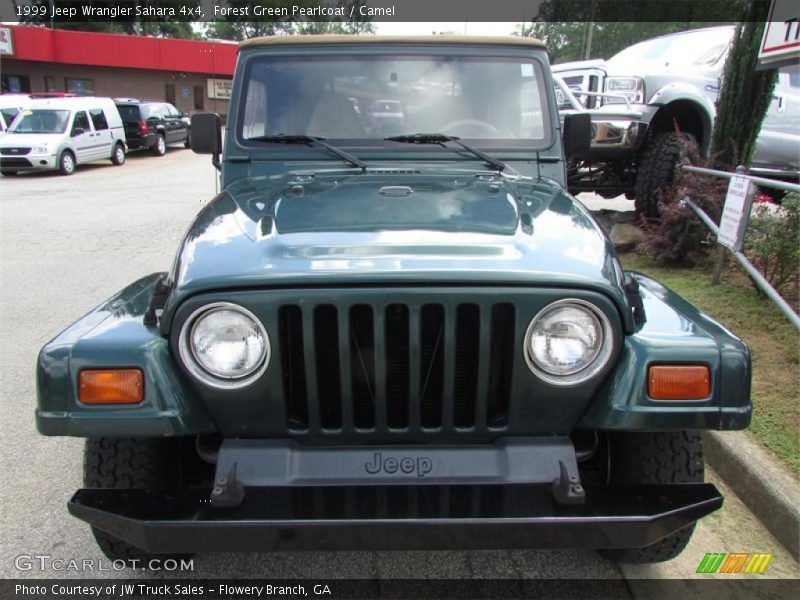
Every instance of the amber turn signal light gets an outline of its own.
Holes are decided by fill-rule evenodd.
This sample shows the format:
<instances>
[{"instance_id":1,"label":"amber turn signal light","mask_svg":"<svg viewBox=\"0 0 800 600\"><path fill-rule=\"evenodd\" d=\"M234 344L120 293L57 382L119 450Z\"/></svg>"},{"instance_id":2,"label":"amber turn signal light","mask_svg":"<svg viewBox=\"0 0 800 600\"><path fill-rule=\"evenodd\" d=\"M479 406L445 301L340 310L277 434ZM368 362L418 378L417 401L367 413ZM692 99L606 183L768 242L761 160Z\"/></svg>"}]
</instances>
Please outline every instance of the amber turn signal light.
<instances>
[{"instance_id":1,"label":"amber turn signal light","mask_svg":"<svg viewBox=\"0 0 800 600\"><path fill-rule=\"evenodd\" d=\"M654 365L649 368L648 377L648 393L651 398L657 400L698 400L708 398L710 394L710 369L704 365Z\"/></svg>"},{"instance_id":2,"label":"amber turn signal light","mask_svg":"<svg viewBox=\"0 0 800 600\"><path fill-rule=\"evenodd\" d=\"M143 372L138 369L109 369L105 370L85 370L80 372L79 379L79 399L82 404L133 404L141 402L143 398Z\"/></svg>"}]
</instances>

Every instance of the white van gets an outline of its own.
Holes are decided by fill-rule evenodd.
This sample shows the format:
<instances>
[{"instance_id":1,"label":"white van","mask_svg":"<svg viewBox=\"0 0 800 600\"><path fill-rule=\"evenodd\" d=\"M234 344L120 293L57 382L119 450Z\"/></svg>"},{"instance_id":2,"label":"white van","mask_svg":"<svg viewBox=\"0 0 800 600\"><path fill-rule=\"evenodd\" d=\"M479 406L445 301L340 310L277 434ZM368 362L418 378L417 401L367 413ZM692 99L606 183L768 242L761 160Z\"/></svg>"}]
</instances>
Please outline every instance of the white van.
<instances>
[{"instance_id":1,"label":"white van","mask_svg":"<svg viewBox=\"0 0 800 600\"><path fill-rule=\"evenodd\" d=\"M110 159L114 165L124 165L127 148L123 125L118 111L112 99L96 97L74 97L30 100L27 107L23 109L0 140L0 174L8 176L21 171L44 170L58 170L65 175L72 175L77 165L100 159Z\"/></svg>"}]
</instances>

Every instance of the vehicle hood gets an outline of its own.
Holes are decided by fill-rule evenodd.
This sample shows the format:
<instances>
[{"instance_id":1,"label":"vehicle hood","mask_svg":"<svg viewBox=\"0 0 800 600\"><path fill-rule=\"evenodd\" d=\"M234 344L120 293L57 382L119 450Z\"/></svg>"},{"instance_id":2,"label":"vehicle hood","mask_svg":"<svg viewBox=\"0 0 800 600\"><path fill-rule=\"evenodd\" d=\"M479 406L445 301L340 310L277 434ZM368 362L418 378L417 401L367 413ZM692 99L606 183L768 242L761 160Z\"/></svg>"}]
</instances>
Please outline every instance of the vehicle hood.
<instances>
[{"instance_id":1,"label":"vehicle hood","mask_svg":"<svg viewBox=\"0 0 800 600\"><path fill-rule=\"evenodd\" d=\"M561 286L592 288L624 300L613 248L590 213L558 185L545 181L460 171L428 173L414 170L393 174L349 171L244 179L233 183L200 213L181 244L171 275L171 304L197 292L233 287L413 283L460 283Z\"/></svg>"},{"instance_id":2,"label":"vehicle hood","mask_svg":"<svg viewBox=\"0 0 800 600\"><path fill-rule=\"evenodd\" d=\"M576 61L554 65L552 69L555 74L573 73L591 69L603 71L606 76L639 77L645 79L653 77L662 78L677 74L689 76L713 76L717 74L718 67L696 66L677 63L670 63L664 60L626 59L595 59L584 61Z\"/></svg>"},{"instance_id":3,"label":"vehicle hood","mask_svg":"<svg viewBox=\"0 0 800 600\"><path fill-rule=\"evenodd\" d=\"M560 73L566 71L580 70L593 68L598 69L604 69L606 62L604 59L590 59L592 60L566 62L557 64L552 66L552 73Z\"/></svg>"},{"instance_id":4,"label":"vehicle hood","mask_svg":"<svg viewBox=\"0 0 800 600\"><path fill-rule=\"evenodd\" d=\"M0 140L0 147L12 147L40 145L50 143L56 143L60 142L64 134L30 134L7 132Z\"/></svg>"}]
</instances>

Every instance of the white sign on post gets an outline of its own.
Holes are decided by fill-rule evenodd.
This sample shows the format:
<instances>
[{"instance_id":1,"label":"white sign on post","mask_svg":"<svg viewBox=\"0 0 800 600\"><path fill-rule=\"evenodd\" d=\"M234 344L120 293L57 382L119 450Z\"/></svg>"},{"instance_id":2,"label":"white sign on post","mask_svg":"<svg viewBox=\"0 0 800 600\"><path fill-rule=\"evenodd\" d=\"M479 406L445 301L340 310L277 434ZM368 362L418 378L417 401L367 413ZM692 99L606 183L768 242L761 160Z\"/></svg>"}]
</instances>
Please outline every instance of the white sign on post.
<instances>
[{"instance_id":1,"label":"white sign on post","mask_svg":"<svg viewBox=\"0 0 800 600\"><path fill-rule=\"evenodd\" d=\"M718 243L734 251L741 251L743 247L744 235L748 222L752 203L751 182L748 176L733 176L730 180L720 223L718 239Z\"/></svg>"},{"instance_id":2,"label":"white sign on post","mask_svg":"<svg viewBox=\"0 0 800 600\"><path fill-rule=\"evenodd\" d=\"M795 0L772 0L769 14L759 52L759 68L772 68L787 64L793 64L800 55L800 4Z\"/></svg>"}]
</instances>

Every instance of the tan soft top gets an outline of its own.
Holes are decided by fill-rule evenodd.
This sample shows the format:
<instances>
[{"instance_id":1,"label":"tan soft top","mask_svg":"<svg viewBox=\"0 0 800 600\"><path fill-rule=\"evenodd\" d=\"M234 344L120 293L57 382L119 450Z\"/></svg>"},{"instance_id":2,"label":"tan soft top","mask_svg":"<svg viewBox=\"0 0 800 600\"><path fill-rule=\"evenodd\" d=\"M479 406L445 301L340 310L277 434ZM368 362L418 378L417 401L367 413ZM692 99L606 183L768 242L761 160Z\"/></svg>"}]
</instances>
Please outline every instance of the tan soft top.
<instances>
[{"instance_id":1,"label":"tan soft top","mask_svg":"<svg viewBox=\"0 0 800 600\"><path fill-rule=\"evenodd\" d=\"M407 44L411 45L428 44L485 45L501 45L531 47L544 50L545 44L538 39L518 36L469 36L447 35L405 36L355 35L338 35L286 35L251 38L240 43L240 48L246 48L258 46L303 45L348 44Z\"/></svg>"}]
</instances>

